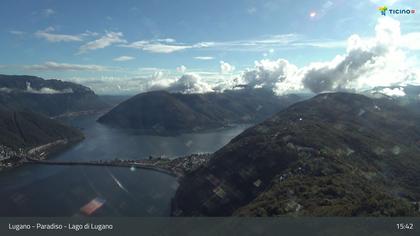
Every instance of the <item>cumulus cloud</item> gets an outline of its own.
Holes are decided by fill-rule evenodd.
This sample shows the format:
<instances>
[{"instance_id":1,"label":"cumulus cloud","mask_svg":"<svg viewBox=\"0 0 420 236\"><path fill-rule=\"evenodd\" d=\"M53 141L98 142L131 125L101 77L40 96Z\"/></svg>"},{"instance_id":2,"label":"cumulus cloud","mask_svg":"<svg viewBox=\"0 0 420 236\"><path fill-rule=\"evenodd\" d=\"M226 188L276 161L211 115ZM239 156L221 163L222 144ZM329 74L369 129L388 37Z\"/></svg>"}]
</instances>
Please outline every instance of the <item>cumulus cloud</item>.
<instances>
[{"instance_id":1,"label":"cumulus cloud","mask_svg":"<svg viewBox=\"0 0 420 236\"><path fill-rule=\"evenodd\" d=\"M372 39L363 39L356 35L351 36L348 41L347 50L347 54L337 56L331 62L314 63L304 68L304 75L302 79L303 85L310 90L314 92L345 90L359 90L365 88L371 88L377 86L385 86L399 84L415 79L418 75L414 72L410 66L410 62L402 48L401 41L400 25L399 22L390 18L385 17L380 19L375 28L376 33L376 37Z\"/></svg>"},{"instance_id":2,"label":"cumulus cloud","mask_svg":"<svg viewBox=\"0 0 420 236\"><path fill-rule=\"evenodd\" d=\"M178 79L173 82L169 84L169 86L165 89L171 92L182 93L188 93L186 94L195 93L202 93L211 92L213 91L211 87L206 83L202 81L202 80L199 75L193 74L185 74Z\"/></svg>"},{"instance_id":3,"label":"cumulus cloud","mask_svg":"<svg viewBox=\"0 0 420 236\"><path fill-rule=\"evenodd\" d=\"M109 76L91 77L76 77L68 78L68 80L77 83L81 83L89 87L92 87L96 93L101 94L131 94L129 95L150 91L165 90L170 92L179 93L205 93L214 91L210 85L201 79L203 78L196 74L185 74L180 77L174 77L164 71L155 70L155 72L149 75L140 76L135 78L131 78L126 76L120 77Z\"/></svg>"},{"instance_id":4,"label":"cumulus cloud","mask_svg":"<svg viewBox=\"0 0 420 236\"><path fill-rule=\"evenodd\" d=\"M420 32L414 32L403 35L401 38L401 46L410 50L420 50Z\"/></svg>"},{"instance_id":5,"label":"cumulus cloud","mask_svg":"<svg viewBox=\"0 0 420 236\"><path fill-rule=\"evenodd\" d=\"M121 32L106 32L106 34L100 38L82 45L79 49L79 54L81 53L85 53L85 52L104 48L113 45L111 44L122 43L126 43L126 41L123 37L123 33Z\"/></svg>"},{"instance_id":6,"label":"cumulus cloud","mask_svg":"<svg viewBox=\"0 0 420 236\"><path fill-rule=\"evenodd\" d=\"M25 66L25 69L31 70L46 71L104 71L108 69L108 68L103 66L97 65L88 65L90 64L84 65L79 64L59 63L51 61L49 61L42 64L31 65Z\"/></svg>"},{"instance_id":7,"label":"cumulus cloud","mask_svg":"<svg viewBox=\"0 0 420 236\"><path fill-rule=\"evenodd\" d=\"M182 65L176 68L177 73L178 72L181 73L185 73L187 69L186 66Z\"/></svg>"},{"instance_id":8,"label":"cumulus cloud","mask_svg":"<svg viewBox=\"0 0 420 236\"><path fill-rule=\"evenodd\" d=\"M135 57L127 56L119 56L121 57L117 57L112 60L116 61L120 61L119 62L132 60L136 58Z\"/></svg>"},{"instance_id":9,"label":"cumulus cloud","mask_svg":"<svg viewBox=\"0 0 420 236\"><path fill-rule=\"evenodd\" d=\"M241 84L245 84L251 87L256 88L260 88L271 89L276 91L280 93L284 93L290 91L299 90L303 88L300 81L295 80L295 77L298 73L298 69L296 65L290 64L287 60L283 59L279 59L274 61L268 60L255 61L255 67L244 72L239 80Z\"/></svg>"},{"instance_id":10,"label":"cumulus cloud","mask_svg":"<svg viewBox=\"0 0 420 236\"><path fill-rule=\"evenodd\" d=\"M314 62L304 67L300 68L294 65L290 64L287 60L281 59L275 61L263 60L255 63L255 67L247 71L239 78L241 82L254 87L262 87L272 89L279 94L296 91L307 90L316 93L327 91L358 91L379 86L385 86L405 84L419 80L419 71L414 68L417 63L408 57L404 48L408 47L402 43L406 40L406 35L401 35L399 22L391 18L383 17L379 19L375 29L376 36L373 38L364 39L357 35L353 35L348 39L347 46L347 52L343 55L338 55L330 61L322 62Z\"/></svg>"},{"instance_id":11,"label":"cumulus cloud","mask_svg":"<svg viewBox=\"0 0 420 236\"><path fill-rule=\"evenodd\" d=\"M232 78L233 66L220 60L220 73L214 72L211 78L202 73L194 74L186 74L179 78L172 77L159 71L150 76L132 79L124 79L109 77L98 80L93 79L89 82L95 89L100 88L104 91L118 91L133 93L162 89L173 92L190 93L198 93L237 88L246 85L250 87L271 89L278 94L307 91L318 93L326 91L362 91L379 86L402 86L406 84L420 84L420 76L419 63L416 57L412 57L410 53L419 49L418 39L420 39L420 34L416 32L401 35L399 22L389 17L380 17L375 28L375 36L370 38L363 38L358 35L351 35L345 43L346 52L327 61L314 62L302 67L298 67L284 59L256 61L254 67L246 70ZM194 45L179 44L170 40L154 41L140 41L130 44L124 44L123 47L132 47L144 50L151 45L160 45L175 46L190 48ZM264 45L265 52L269 51L278 42L286 39L280 37L261 40L256 45ZM227 46L219 43L200 43L198 47L220 47ZM245 47L249 42L230 42L229 45L236 44ZM385 90L384 92L396 95L403 94L395 89L391 91ZM151 51L158 52L173 52L173 49L165 50L161 48ZM177 67L177 73L185 73L186 69L181 66ZM214 58L205 56L195 58L199 60ZM34 65L35 68L44 69L45 65ZM59 67L54 65L48 65L52 68ZM75 68L84 69L89 67L79 67ZM92 67L98 70L107 69ZM294 46L299 42L293 41Z\"/></svg>"},{"instance_id":12,"label":"cumulus cloud","mask_svg":"<svg viewBox=\"0 0 420 236\"><path fill-rule=\"evenodd\" d=\"M223 74L225 74L233 72L235 69L235 67L234 66L229 64L229 63L222 61L220 61L220 72Z\"/></svg>"},{"instance_id":13,"label":"cumulus cloud","mask_svg":"<svg viewBox=\"0 0 420 236\"><path fill-rule=\"evenodd\" d=\"M35 32L35 35L36 37L44 39L50 42L67 42L82 41L82 37L79 35L74 35L60 34L56 34L52 32L56 30L52 27L48 27L46 29Z\"/></svg>"},{"instance_id":14,"label":"cumulus cloud","mask_svg":"<svg viewBox=\"0 0 420 236\"><path fill-rule=\"evenodd\" d=\"M175 93L182 93L186 94L197 93L204 93L213 91L212 87L207 83L203 81L199 75L191 73L185 74L178 78L169 78L162 73L158 74L155 74L144 83L141 86L143 91L149 91L164 90Z\"/></svg>"}]
</instances>

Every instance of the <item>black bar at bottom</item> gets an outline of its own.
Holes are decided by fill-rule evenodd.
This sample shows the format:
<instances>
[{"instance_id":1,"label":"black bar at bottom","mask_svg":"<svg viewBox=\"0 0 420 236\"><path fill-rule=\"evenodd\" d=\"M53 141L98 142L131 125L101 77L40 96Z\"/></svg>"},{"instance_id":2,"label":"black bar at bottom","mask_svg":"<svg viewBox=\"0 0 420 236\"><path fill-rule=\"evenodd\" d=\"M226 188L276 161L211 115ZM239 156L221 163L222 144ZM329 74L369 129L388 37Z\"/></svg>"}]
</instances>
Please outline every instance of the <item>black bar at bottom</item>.
<instances>
[{"instance_id":1,"label":"black bar at bottom","mask_svg":"<svg viewBox=\"0 0 420 236\"><path fill-rule=\"evenodd\" d=\"M231 236L238 235L242 236L253 235L284 235L288 236L295 235L313 235L362 236L411 235L420 235L420 218L296 218L282 217L272 218L164 218L153 217L149 218L0 218L0 236L17 235L111 235L134 235L138 236L147 235L179 235L183 236L196 235L202 236L209 235L226 235Z\"/></svg>"}]
</instances>

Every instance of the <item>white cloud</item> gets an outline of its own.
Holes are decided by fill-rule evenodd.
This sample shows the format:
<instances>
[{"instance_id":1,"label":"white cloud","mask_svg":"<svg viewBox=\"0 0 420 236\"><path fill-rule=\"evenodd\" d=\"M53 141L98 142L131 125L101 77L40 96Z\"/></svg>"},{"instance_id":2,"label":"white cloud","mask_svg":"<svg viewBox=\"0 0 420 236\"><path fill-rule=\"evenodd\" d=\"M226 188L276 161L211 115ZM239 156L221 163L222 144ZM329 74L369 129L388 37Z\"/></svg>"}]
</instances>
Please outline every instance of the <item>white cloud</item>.
<instances>
[{"instance_id":1,"label":"white cloud","mask_svg":"<svg viewBox=\"0 0 420 236\"><path fill-rule=\"evenodd\" d=\"M181 77L168 85L168 87L164 89L167 90L171 92L182 93L188 93L186 94L195 93L202 93L211 92L213 91L210 85L202 81L201 77L195 74L186 74Z\"/></svg>"},{"instance_id":2,"label":"white cloud","mask_svg":"<svg viewBox=\"0 0 420 236\"><path fill-rule=\"evenodd\" d=\"M35 36L39 38L42 38L50 42L67 42L78 41L82 41L82 37L79 35L71 35L61 34L57 34L51 33L56 30L52 27L51 27L46 28L46 29L35 32Z\"/></svg>"},{"instance_id":3,"label":"white cloud","mask_svg":"<svg viewBox=\"0 0 420 236\"><path fill-rule=\"evenodd\" d=\"M121 57L117 57L112 60L116 61L120 61L119 62L132 60L136 58L135 57L127 56L119 56Z\"/></svg>"},{"instance_id":4,"label":"white cloud","mask_svg":"<svg viewBox=\"0 0 420 236\"><path fill-rule=\"evenodd\" d=\"M314 92L319 92L333 90L359 90L365 88L371 88L377 86L385 86L399 84L415 79L418 75L412 70L410 61L407 57L406 54L402 49L400 27L399 22L391 18L385 17L379 19L378 23L375 28L376 37L372 39L363 39L356 35L351 36L348 41L347 52L345 55L340 55L331 61L322 63L313 63L302 70L305 70L302 81L306 88Z\"/></svg>"},{"instance_id":5,"label":"white cloud","mask_svg":"<svg viewBox=\"0 0 420 236\"><path fill-rule=\"evenodd\" d=\"M241 81L253 87L262 87L271 88L279 94L294 91L298 91L304 89L317 93L325 91L357 91L378 86L386 86L404 84L412 82L419 81L420 75L419 70L415 69L419 62L409 58L403 49L407 47L403 42L407 35L401 35L399 22L391 18L383 17L379 19L375 29L376 34L375 38L362 39L359 35L352 35L348 40L346 54L342 55L337 55L333 60L324 62L314 62L304 67L299 68L291 64L286 60L282 59L275 61L263 60L256 63L255 68L244 73L240 78Z\"/></svg>"},{"instance_id":6,"label":"white cloud","mask_svg":"<svg viewBox=\"0 0 420 236\"><path fill-rule=\"evenodd\" d=\"M323 48L327 49L340 48L346 48L347 42L344 40L307 40L305 41L299 42L295 42L290 46L293 47L301 47L305 48L309 47L316 48Z\"/></svg>"},{"instance_id":7,"label":"white cloud","mask_svg":"<svg viewBox=\"0 0 420 236\"><path fill-rule=\"evenodd\" d=\"M205 43L199 43L191 45L181 44L175 44L175 40L173 39L160 39L156 40L144 40L133 42L129 44L124 45L120 45L123 47L132 48L142 50L147 52L156 53L171 53L188 49L195 48L201 48L208 47L209 45Z\"/></svg>"},{"instance_id":8,"label":"white cloud","mask_svg":"<svg viewBox=\"0 0 420 236\"><path fill-rule=\"evenodd\" d=\"M220 70L222 74L225 74L233 72L235 69L235 67L226 62L222 61L220 61Z\"/></svg>"},{"instance_id":9,"label":"white cloud","mask_svg":"<svg viewBox=\"0 0 420 236\"><path fill-rule=\"evenodd\" d=\"M79 49L79 54L84 53L88 51L100 49L110 46L113 44L120 43L126 43L126 40L123 39L123 33L119 32L106 32L106 34L100 38L82 45Z\"/></svg>"},{"instance_id":10,"label":"white cloud","mask_svg":"<svg viewBox=\"0 0 420 236\"><path fill-rule=\"evenodd\" d=\"M303 48L307 47L324 48L341 48L345 47L345 42L341 41L337 41L328 39L308 40L304 36L297 34L281 34L277 35L270 35L254 39L250 39L229 41L203 42L200 43L207 46L203 48L227 51L241 51L262 52L266 53L267 51L279 49L284 49Z\"/></svg>"},{"instance_id":11,"label":"white cloud","mask_svg":"<svg viewBox=\"0 0 420 236\"><path fill-rule=\"evenodd\" d=\"M274 47L285 47L285 48L310 46L311 47L325 47L334 48L343 46L342 42L325 42L325 40L315 41L309 41L303 40L301 36L294 34L285 34L283 35L273 35L258 39L250 40L227 41L215 42L200 42L193 44L174 44L175 40L151 40L153 41L143 40L134 42L121 46L125 47L139 49L154 53L170 53L189 49L208 48L221 50L244 51L267 51L274 50ZM214 58L212 57L195 57L195 59L204 60L209 60Z\"/></svg>"},{"instance_id":12,"label":"white cloud","mask_svg":"<svg viewBox=\"0 0 420 236\"><path fill-rule=\"evenodd\" d=\"M154 69L151 68L146 70L153 73L135 78L126 76L119 77L111 76L87 77L74 77L67 79L70 81L83 84L94 89L95 92L99 94L135 94L143 92L161 90L177 93L199 93L212 92L213 90L211 86L207 83L198 75L194 73L185 74L180 77L174 77L164 71L161 71L156 68Z\"/></svg>"},{"instance_id":13,"label":"white cloud","mask_svg":"<svg viewBox=\"0 0 420 236\"><path fill-rule=\"evenodd\" d=\"M176 68L177 73L178 72L181 73L185 73L187 69L186 66L182 65Z\"/></svg>"},{"instance_id":14,"label":"white cloud","mask_svg":"<svg viewBox=\"0 0 420 236\"><path fill-rule=\"evenodd\" d=\"M420 50L420 32L411 32L413 33L408 33L404 35L401 36L401 46L410 50Z\"/></svg>"},{"instance_id":15,"label":"white cloud","mask_svg":"<svg viewBox=\"0 0 420 236\"><path fill-rule=\"evenodd\" d=\"M90 77L75 77L67 79L70 81L83 84L94 89L95 92L99 94L135 94L143 92L161 90L177 93L201 93L212 92L213 90L211 85L203 80L198 74L192 73L185 74L180 77L171 76L163 71L155 71L151 75L134 78L125 76L121 77L108 76Z\"/></svg>"},{"instance_id":16,"label":"white cloud","mask_svg":"<svg viewBox=\"0 0 420 236\"><path fill-rule=\"evenodd\" d=\"M39 88L41 89L36 89L32 88L30 82L27 82L26 85L27 87L25 91L23 91L27 93L42 94L64 94L73 93L73 91L71 88L67 88L62 90L56 90L51 88L45 87Z\"/></svg>"},{"instance_id":17,"label":"white cloud","mask_svg":"<svg viewBox=\"0 0 420 236\"><path fill-rule=\"evenodd\" d=\"M207 56L198 56L194 57L194 59L201 60L213 60L214 58L215 57Z\"/></svg>"},{"instance_id":18,"label":"white cloud","mask_svg":"<svg viewBox=\"0 0 420 236\"><path fill-rule=\"evenodd\" d=\"M27 82L26 85L26 89L22 90L23 89L15 89L4 87L0 87L0 92L10 93L13 92L34 93L32 94L64 94L73 93L73 90L70 88L66 88L61 90L57 90L52 88L47 87L43 87L39 89L36 89L32 88L30 82Z\"/></svg>"},{"instance_id":19,"label":"white cloud","mask_svg":"<svg viewBox=\"0 0 420 236\"><path fill-rule=\"evenodd\" d=\"M179 51L184 50L188 48L191 48L191 46L179 45L170 45L158 43L154 43L152 44L148 44L143 46L142 50L149 52L156 53L170 53Z\"/></svg>"},{"instance_id":20,"label":"white cloud","mask_svg":"<svg viewBox=\"0 0 420 236\"><path fill-rule=\"evenodd\" d=\"M87 30L83 33L79 35L83 37L88 37L95 36L95 37L99 35L97 32L94 32Z\"/></svg>"},{"instance_id":21,"label":"white cloud","mask_svg":"<svg viewBox=\"0 0 420 236\"><path fill-rule=\"evenodd\" d=\"M163 39L157 39L156 41L160 42L169 43L174 43L177 41L175 39L171 38L165 38Z\"/></svg>"},{"instance_id":22,"label":"white cloud","mask_svg":"<svg viewBox=\"0 0 420 236\"><path fill-rule=\"evenodd\" d=\"M77 64L59 63L51 61L41 64L31 65L25 66L25 69L31 70L48 71L103 71L108 70L108 68L103 66L97 65L85 65Z\"/></svg>"},{"instance_id":23,"label":"white cloud","mask_svg":"<svg viewBox=\"0 0 420 236\"><path fill-rule=\"evenodd\" d=\"M345 53L338 55L327 61L316 61L300 68L284 59L255 61L256 66L232 77L233 67L228 63L221 61L220 66L221 72L229 72L225 74L216 72L197 72L189 68L189 72L195 72L195 74L188 74L179 78L156 68L141 73L141 77L135 79L110 77L103 77L98 82L94 79L89 81L94 89L102 93L118 91L125 93L134 93L160 89L176 92L189 93L211 91L220 91L233 88L237 85L242 85L246 84L252 87L272 89L278 94L305 91L311 91L316 93L326 91L361 91L378 86L397 86L412 83L420 84L420 72L418 59L412 50L418 50L418 43L419 32L414 32L407 34L401 34L399 22L389 17L380 17L375 28L375 36L370 38L363 38L358 35L353 35L346 41L336 41L335 47L346 47ZM151 45L162 45L187 47L179 50L184 50L193 46L205 48L213 47L220 48L231 46L247 50L247 45L254 50L264 49L263 52L270 52L271 47L276 51L278 47L272 45L293 45L293 47L325 47L329 42L306 41L298 37L268 37L260 40L228 42L223 44L219 42L205 42L189 45L180 44L173 42L141 41L130 44L124 44L125 47L132 47L144 50ZM186 72L179 66L175 75ZM214 59L214 57L194 57L200 59ZM174 50L163 50L168 53ZM151 50L157 52L162 52L162 50ZM393 91L396 95L399 91Z\"/></svg>"},{"instance_id":24,"label":"white cloud","mask_svg":"<svg viewBox=\"0 0 420 236\"><path fill-rule=\"evenodd\" d=\"M407 94L403 91L405 90L401 87L397 88L393 88L395 89L388 88L385 88L379 91L379 92L389 96L393 96L397 97L401 96L405 96Z\"/></svg>"},{"instance_id":25,"label":"white cloud","mask_svg":"<svg viewBox=\"0 0 420 236\"><path fill-rule=\"evenodd\" d=\"M290 64L287 60L279 59L275 61L266 60L256 61L255 66L252 70L248 70L242 74L239 81L241 84L245 84L251 87L256 88L262 88L271 89L283 93L290 91L297 90L301 89L300 81L297 82L293 80L295 74L297 74L298 70L297 66ZM283 85L280 89L278 86L280 83Z\"/></svg>"},{"instance_id":26,"label":"white cloud","mask_svg":"<svg viewBox=\"0 0 420 236\"><path fill-rule=\"evenodd\" d=\"M251 39L228 41L221 41L211 42L205 41L192 44L178 43L173 39L142 40L120 45L122 47L132 48L141 50L152 53L171 53L191 49L203 49L229 51L246 51L265 52L277 49L286 49L308 47L333 48L341 48L345 47L345 43L342 41L333 41L328 39L310 40L306 39L302 35L294 34L281 34L279 35L270 35L255 39ZM205 60L213 59L213 57L201 57L199 56L194 59Z\"/></svg>"}]
</instances>

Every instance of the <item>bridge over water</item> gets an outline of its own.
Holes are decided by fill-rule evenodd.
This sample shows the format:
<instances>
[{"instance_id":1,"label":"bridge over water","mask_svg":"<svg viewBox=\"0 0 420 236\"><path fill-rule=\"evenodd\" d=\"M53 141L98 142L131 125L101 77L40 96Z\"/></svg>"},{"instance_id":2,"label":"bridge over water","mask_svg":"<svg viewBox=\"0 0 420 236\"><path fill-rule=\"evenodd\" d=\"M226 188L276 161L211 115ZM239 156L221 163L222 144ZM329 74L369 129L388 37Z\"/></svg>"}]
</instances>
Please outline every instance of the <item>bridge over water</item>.
<instances>
[{"instance_id":1,"label":"bridge over water","mask_svg":"<svg viewBox=\"0 0 420 236\"><path fill-rule=\"evenodd\" d=\"M170 166L170 161L163 163L159 162L159 160L118 160L120 159L112 160L103 160L81 161L65 161L43 160L39 160L31 158L26 158L24 163L27 164L55 165L76 166L97 166L120 167L124 167L149 170L156 171L170 175L176 177L180 177L184 175Z\"/></svg>"}]
</instances>

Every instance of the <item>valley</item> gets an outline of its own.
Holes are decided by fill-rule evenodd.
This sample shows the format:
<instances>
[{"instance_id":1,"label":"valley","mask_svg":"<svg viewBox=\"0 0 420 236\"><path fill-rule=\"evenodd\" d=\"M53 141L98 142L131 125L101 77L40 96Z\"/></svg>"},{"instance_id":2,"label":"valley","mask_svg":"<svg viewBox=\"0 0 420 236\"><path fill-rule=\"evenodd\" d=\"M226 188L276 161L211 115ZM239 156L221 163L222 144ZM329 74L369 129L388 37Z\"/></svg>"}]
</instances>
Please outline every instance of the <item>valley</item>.
<instances>
[{"instance_id":1,"label":"valley","mask_svg":"<svg viewBox=\"0 0 420 236\"><path fill-rule=\"evenodd\" d=\"M246 88L218 93L186 94L157 91L142 93L132 97L99 97L87 88L76 85L30 77L9 78L3 75L0 79L3 87L0 98L0 170L20 167L0 174L0 181L5 187L0 193L0 200L9 204L0 206L1 213L14 215L63 216L79 214L80 208L92 199L102 199L108 203L94 215L112 216L120 214L137 216L156 215L193 216L415 216L419 215L420 192L416 186L420 170L420 129L418 108L418 89L415 85L404 88L377 88L360 94L342 93L305 94L278 96L267 90ZM403 91L405 96L389 96L382 93L385 89ZM41 186L56 186L48 190L53 197L42 198ZM77 106L77 99L88 99L93 103ZM48 203L54 204L55 209L44 211ZM62 96L69 96L66 103L59 102ZM20 84L9 82L21 78ZM64 192L56 197L57 188ZM80 93L76 98L68 93ZM16 105L10 106L12 96ZM31 209L37 203L41 208Z\"/></svg>"}]
</instances>

